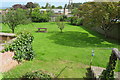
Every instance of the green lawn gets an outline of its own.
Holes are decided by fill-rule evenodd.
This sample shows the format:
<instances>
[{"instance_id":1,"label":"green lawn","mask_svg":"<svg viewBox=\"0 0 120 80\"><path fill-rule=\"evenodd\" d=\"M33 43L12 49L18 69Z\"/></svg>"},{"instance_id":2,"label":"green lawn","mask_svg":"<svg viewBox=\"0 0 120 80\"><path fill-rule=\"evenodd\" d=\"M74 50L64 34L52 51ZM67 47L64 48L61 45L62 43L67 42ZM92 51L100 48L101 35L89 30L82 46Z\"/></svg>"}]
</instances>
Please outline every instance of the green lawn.
<instances>
[{"instance_id":1,"label":"green lawn","mask_svg":"<svg viewBox=\"0 0 120 80\"><path fill-rule=\"evenodd\" d=\"M0 72L0 80L3 78L2 74Z\"/></svg>"},{"instance_id":2,"label":"green lawn","mask_svg":"<svg viewBox=\"0 0 120 80\"><path fill-rule=\"evenodd\" d=\"M5 77L10 78L16 78L20 77L26 73L27 72L40 69L43 70L47 71L56 75L66 66L68 67L62 72L62 74L58 77L61 78L81 78L86 77L87 67L88 69L91 58L91 52L93 48L95 52L95 55L93 59L93 63L92 65L96 66L105 67L109 59L109 57L111 53L111 48L117 48L120 46L115 43L116 42L111 42L107 40L106 40L100 35L92 31L87 30L85 29L81 26L76 26L70 25L67 23L65 24L65 28L63 31L63 33L60 33L59 29L58 29L56 24L54 22L50 22L48 23L35 23L27 25L21 25L16 28L15 33L25 30L30 31L34 36L34 38L33 47L36 55L34 60L32 61L26 61L16 67L10 71L4 74ZM37 30L37 28L42 28L40 27L48 28L48 32L46 33L40 33L36 32ZM11 31L7 26L3 26L3 32L11 32ZM118 69L115 70L118 71Z\"/></svg>"}]
</instances>

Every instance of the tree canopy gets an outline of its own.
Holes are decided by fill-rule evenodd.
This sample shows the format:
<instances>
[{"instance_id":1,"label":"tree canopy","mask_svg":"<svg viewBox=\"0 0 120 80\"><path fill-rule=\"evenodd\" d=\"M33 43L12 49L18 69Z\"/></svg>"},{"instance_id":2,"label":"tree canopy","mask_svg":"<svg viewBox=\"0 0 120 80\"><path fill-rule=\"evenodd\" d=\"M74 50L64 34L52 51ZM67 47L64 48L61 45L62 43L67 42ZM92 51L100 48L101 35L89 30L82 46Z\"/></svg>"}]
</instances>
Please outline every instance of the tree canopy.
<instances>
[{"instance_id":1,"label":"tree canopy","mask_svg":"<svg viewBox=\"0 0 120 80\"><path fill-rule=\"evenodd\" d=\"M74 10L73 14L79 18L83 18L84 21L83 24L88 27L99 27L103 30L104 30L105 35L107 32L108 31L112 29L112 26L110 25L115 24L116 21L113 20L118 20L120 19L120 15L117 13L120 13L119 11L120 7L120 5L119 7L120 2L85 2L87 3L82 3L84 4L80 5L80 7L75 10ZM105 36L107 36L106 34Z\"/></svg>"},{"instance_id":2,"label":"tree canopy","mask_svg":"<svg viewBox=\"0 0 120 80\"><path fill-rule=\"evenodd\" d=\"M27 19L26 12L26 11L22 9L18 8L20 9L14 10L9 10L9 12L4 15L3 16L2 20L4 24L7 24L14 34L14 32L16 27L21 24L27 24L31 22L31 21L28 17Z\"/></svg>"}]
</instances>

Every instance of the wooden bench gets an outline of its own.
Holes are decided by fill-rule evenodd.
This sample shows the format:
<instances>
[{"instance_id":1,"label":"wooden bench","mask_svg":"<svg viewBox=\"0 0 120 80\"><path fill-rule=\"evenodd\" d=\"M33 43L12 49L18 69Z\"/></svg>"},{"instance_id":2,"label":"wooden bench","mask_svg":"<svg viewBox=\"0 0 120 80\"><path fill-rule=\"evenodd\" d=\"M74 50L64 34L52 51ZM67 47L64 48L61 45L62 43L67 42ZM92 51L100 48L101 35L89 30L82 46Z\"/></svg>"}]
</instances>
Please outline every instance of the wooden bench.
<instances>
[{"instance_id":1,"label":"wooden bench","mask_svg":"<svg viewBox=\"0 0 120 80\"><path fill-rule=\"evenodd\" d=\"M47 32L47 28L38 28L38 31L36 32Z\"/></svg>"}]
</instances>

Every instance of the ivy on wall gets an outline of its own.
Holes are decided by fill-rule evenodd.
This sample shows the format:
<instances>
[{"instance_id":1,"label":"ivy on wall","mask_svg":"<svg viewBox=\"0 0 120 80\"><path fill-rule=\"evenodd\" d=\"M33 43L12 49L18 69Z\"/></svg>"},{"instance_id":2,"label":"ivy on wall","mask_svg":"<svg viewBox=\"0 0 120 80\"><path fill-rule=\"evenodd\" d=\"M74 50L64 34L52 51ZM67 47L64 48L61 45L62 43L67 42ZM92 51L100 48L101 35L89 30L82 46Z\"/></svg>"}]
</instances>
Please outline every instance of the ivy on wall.
<instances>
[{"instance_id":1,"label":"ivy on wall","mask_svg":"<svg viewBox=\"0 0 120 80\"><path fill-rule=\"evenodd\" d=\"M107 66L106 70L103 71L100 77L101 79L102 80L114 80L114 70L116 66L117 57L116 56L113 52L110 57L109 62Z\"/></svg>"},{"instance_id":2,"label":"ivy on wall","mask_svg":"<svg viewBox=\"0 0 120 80\"><path fill-rule=\"evenodd\" d=\"M34 38L31 33L27 32L22 32L18 34L17 35L17 36L15 40L10 44L8 44L6 45L4 50L1 52L11 51L15 52L15 54L13 58L18 61L21 62L23 60L32 60L34 56L34 54L32 46L32 42Z\"/></svg>"}]
</instances>

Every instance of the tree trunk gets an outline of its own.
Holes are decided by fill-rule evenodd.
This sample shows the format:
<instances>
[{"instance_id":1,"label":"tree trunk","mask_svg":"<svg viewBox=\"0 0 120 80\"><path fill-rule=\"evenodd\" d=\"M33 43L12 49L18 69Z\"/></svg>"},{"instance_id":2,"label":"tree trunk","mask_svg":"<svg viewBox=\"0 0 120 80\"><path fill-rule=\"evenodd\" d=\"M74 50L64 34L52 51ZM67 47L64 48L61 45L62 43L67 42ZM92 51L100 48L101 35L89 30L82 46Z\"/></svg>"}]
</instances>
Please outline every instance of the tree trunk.
<instances>
[{"instance_id":1,"label":"tree trunk","mask_svg":"<svg viewBox=\"0 0 120 80\"><path fill-rule=\"evenodd\" d=\"M30 9L30 14L29 12L30 19L32 16L32 6Z\"/></svg>"},{"instance_id":2,"label":"tree trunk","mask_svg":"<svg viewBox=\"0 0 120 80\"><path fill-rule=\"evenodd\" d=\"M60 29L61 31L62 34L62 29Z\"/></svg>"},{"instance_id":3,"label":"tree trunk","mask_svg":"<svg viewBox=\"0 0 120 80\"><path fill-rule=\"evenodd\" d=\"M14 33L14 29L12 29L12 33Z\"/></svg>"},{"instance_id":4,"label":"tree trunk","mask_svg":"<svg viewBox=\"0 0 120 80\"><path fill-rule=\"evenodd\" d=\"M105 37L105 38L109 37L107 35L107 31L104 31Z\"/></svg>"}]
</instances>

